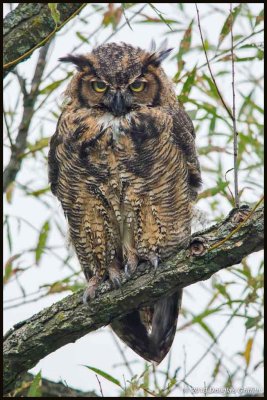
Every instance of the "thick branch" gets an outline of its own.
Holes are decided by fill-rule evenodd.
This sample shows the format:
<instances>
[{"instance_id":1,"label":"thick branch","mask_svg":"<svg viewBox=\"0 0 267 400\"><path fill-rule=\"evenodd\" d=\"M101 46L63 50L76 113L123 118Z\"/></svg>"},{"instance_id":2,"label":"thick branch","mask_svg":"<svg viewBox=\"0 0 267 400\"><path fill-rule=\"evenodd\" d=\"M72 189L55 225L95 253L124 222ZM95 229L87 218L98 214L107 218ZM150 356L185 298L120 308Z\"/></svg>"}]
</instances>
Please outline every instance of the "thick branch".
<instances>
[{"instance_id":1,"label":"thick branch","mask_svg":"<svg viewBox=\"0 0 267 400\"><path fill-rule=\"evenodd\" d=\"M20 3L17 7L5 17L3 24L4 43L3 50L3 59L4 65L8 65L5 69L5 76L20 62L24 60L30 56L30 54L24 58L23 56L41 43L55 30L56 26L47 3ZM57 3L60 17L59 27L81 8L83 3Z\"/></svg>"},{"instance_id":2,"label":"thick branch","mask_svg":"<svg viewBox=\"0 0 267 400\"><path fill-rule=\"evenodd\" d=\"M108 324L114 319L126 314L139 307L155 301L161 297L174 291L178 288L186 287L196 282L208 279L213 274L222 269L238 263L246 256L263 248L263 207L257 209L245 223L227 241L216 247L214 245L224 239L236 227L239 214L232 211L224 221L194 235L193 242L189 249L182 250L159 266L156 274L151 271L151 267L147 264L140 265L138 272L128 281L124 281L121 290L112 290L108 282L102 284L97 293L97 298L90 302L89 306L82 305L82 290L43 310L29 319L18 324L6 334L4 344L4 387L6 392L12 388L16 380L41 359L66 344L75 341L86 334ZM193 257L191 253L200 255ZM213 250L207 250L213 246Z\"/></svg>"},{"instance_id":3,"label":"thick branch","mask_svg":"<svg viewBox=\"0 0 267 400\"><path fill-rule=\"evenodd\" d=\"M44 378L41 378L41 391L42 397L99 397L94 391L86 392L81 391L67 386L61 382L54 382ZM17 380L14 390L5 397L26 397L30 386L35 376L28 372L23 378L23 382Z\"/></svg>"}]
</instances>

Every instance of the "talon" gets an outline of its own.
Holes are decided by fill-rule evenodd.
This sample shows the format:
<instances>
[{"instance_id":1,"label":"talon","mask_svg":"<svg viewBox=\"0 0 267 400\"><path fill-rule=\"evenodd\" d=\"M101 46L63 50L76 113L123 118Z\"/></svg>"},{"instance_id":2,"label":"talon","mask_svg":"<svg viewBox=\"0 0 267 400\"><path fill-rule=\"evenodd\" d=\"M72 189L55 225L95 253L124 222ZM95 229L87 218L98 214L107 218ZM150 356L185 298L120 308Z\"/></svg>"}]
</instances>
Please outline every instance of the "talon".
<instances>
[{"instance_id":1,"label":"talon","mask_svg":"<svg viewBox=\"0 0 267 400\"><path fill-rule=\"evenodd\" d=\"M133 256L129 257L127 262L126 263L124 267L125 274L128 279L129 279L136 270L138 263L138 258L136 256Z\"/></svg>"},{"instance_id":2,"label":"talon","mask_svg":"<svg viewBox=\"0 0 267 400\"><path fill-rule=\"evenodd\" d=\"M88 304L90 300L95 298L96 290L96 288L89 287L84 291L82 301L83 299L83 304L87 305Z\"/></svg>"},{"instance_id":3,"label":"talon","mask_svg":"<svg viewBox=\"0 0 267 400\"><path fill-rule=\"evenodd\" d=\"M96 296L96 290L99 285L101 280L100 278L95 276L89 280L86 288L83 295L83 302L86 306L90 300L95 298Z\"/></svg>"},{"instance_id":4,"label":"talon","mask_svg":"<svg viewBox=\"0 0 267 400\"><path fill-rule=\"evenodd\" d=\"M116 290L117 289L121 287L121 279L117 277L116 277L114 278L113 278L112 282Z\"/></svg>"},{"instance_id":5,"label":"talon","mask_svg":"<svg viewBox=\"0 0 267 400\"><path fill-rule=\"evenodd\" d=\"M155 254L151 254L148 258L150 262L156 271L157 267L158 269L159 261L159 257Z\"/></svg>"},{"instance_id":6,"label":"talon","mask_svg":"<svg viewBox=\"0 0 267 400\"><path fill-rule=\"evenodd\" d=\"M130 268L128 263L126 263L125 266L124 270L125 272L126 277L129 279L131 276Z\"/></svg>"},{"instance_id":7,"label":"talon","mask_svg":"<svg viewBox=\"0 0 267 400\"><path fill-rule=\"evenodd\" d=\"M110 281L111 281L115 289L118 289L121 285L121 278L120 265L117 259L114 259L108 269L109 277Z\"/></svg>"}]
</instances>

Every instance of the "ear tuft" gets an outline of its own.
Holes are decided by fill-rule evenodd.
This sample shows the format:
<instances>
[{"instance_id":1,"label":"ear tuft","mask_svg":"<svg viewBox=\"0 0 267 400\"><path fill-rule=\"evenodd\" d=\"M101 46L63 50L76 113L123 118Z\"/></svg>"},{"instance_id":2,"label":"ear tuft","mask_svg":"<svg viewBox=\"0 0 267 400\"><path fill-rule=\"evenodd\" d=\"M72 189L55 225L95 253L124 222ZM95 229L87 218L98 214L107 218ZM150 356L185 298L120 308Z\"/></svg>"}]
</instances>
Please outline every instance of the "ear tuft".
<instances>
[{"instance_id":1,"label":"ear tuft","mask_svg":"<svg viewBox=\"0 0 267 400\"><path fill-rule=\"evenodd\" d=\"M90 64L88 60L82 55L72 55L70 54L66 56L59 58L59 61L64 62L70 62L76 65L78 71L82 71L86 68L90 67Z\"/></svg>"},{"instance_id":2,"label":"ear tuft","mask_svg":"<svg viewBox=\"0 0 267 400\"><path fill-rule=\"evenodd\" d=\"M150 55L147 59L145 63L146 68L147 67L150 65L157 67L159 66L164 59L168 57L169 53L173 50L171 47L170 49L159 51L156 52Z\"/></svg>"}]
</instances>

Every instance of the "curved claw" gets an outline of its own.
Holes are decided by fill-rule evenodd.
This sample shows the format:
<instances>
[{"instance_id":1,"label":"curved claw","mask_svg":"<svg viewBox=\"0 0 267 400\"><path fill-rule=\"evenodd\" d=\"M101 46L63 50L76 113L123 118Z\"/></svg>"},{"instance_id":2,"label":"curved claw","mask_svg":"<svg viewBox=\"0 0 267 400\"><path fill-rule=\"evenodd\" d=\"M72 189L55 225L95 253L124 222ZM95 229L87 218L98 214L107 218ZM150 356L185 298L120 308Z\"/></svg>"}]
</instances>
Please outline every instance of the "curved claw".
<instances>
[{"instance_id":1,"label":"curved claw","mask_svg":"<svg viewBox=\"0 0 267 400\"><path fill-rule=\"evenodd\" d=\"M121 279L118 277L116 277L112 279L112 282L116 290L117 289L121 287Z\"/></svg>"},{"instance_id":2,"label":"curved claw","mask_svg":"<svg viewBox=\"0 0 267 400\"><path fill-rule=\"evenodd\" d=\"M109 278L113 285L115 289L117 289L121 287L121 278L120 265L117 259L114 259L110 266L108 268Z\"/></svg>"},{"instance_id":3,"label":"curved claw","mask_svg":"<svg viewBox=\"0 0 267 400\"><path fill-rule=\"evenodd\" d=\"M91 287L87 287L84 292L83 294L82 301L83 299L83 304L87 305L88 304L90 300L95 298L96 288Z\"/></svg>"},{"instance_id":4,"label":"curved claw","mask_svg":"<svg viewBox=\"0 0 267 400\"><path fill-rule=\"evenodd\" d=\"M158 255L157 255L154 253L150 253L150 256L149 254L148 259L151 264L154 268L154 273L156 274L159 263L159 259Z\"/></svg>"},{"instance_id":5,"label":"curved claw","mask_svg":"<svg viewBox=\"0 0 267 400\"><path fill-rule=\"evenodd\" d=\"M128 279L130 278L132 274L130 268L129 263L126 263L124 268L125 274Z\"/></svg>"},{"instance_id":6,"label":"curved claw","mask_svg":"<svg viewBox=\"0 0 267 400\"><path fill-rule=\"evenodd\" d=\"M86 288L83 295L83 302L86 306L90 300L95 298L96 296L96 290L99 285L101 281L99 277L95 276L89 280Z\"/></svg>"},{"instance_id":7,"label":"curved claw","mask_svg":"<svg viewBox=\"0 0 267 400\"><path fill-rule=\"evenodd\" d=\"M124 267L125 274L128 279L132 276L132 274L136 271L138 263L138 259L136 255L128 255L128 259Z\"/></svg>"}]
</instances>

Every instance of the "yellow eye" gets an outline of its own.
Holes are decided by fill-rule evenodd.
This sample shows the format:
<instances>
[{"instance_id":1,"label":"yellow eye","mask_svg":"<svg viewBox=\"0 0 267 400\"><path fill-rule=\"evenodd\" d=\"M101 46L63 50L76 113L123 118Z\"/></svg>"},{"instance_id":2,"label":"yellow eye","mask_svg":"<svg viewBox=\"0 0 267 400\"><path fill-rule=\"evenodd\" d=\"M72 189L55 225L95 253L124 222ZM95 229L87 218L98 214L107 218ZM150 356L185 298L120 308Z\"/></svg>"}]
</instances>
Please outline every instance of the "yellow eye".
<instances>
[{"instance_id":1,"label":"yellow eye","mask_svg":"<svg viewBox=\"0 0 267 400\"><path fill-rule=\"evenodd\" d=\"M107 85L102 81L93 81L92 84L93 89L97 92L100 93L105 92L107 88Z\"/></svg>"},{"instance_id":2,"label":"yellow eye","mask_svg":"<svg viewBox=\"0 0 267 400\"><path fill-rule=\"evenodd\" d=\"M130 85L130 89L134 92L140 92L144 90L145 86L145 82L138 80L137 80Z\"/></svg>"}]
</instances>

